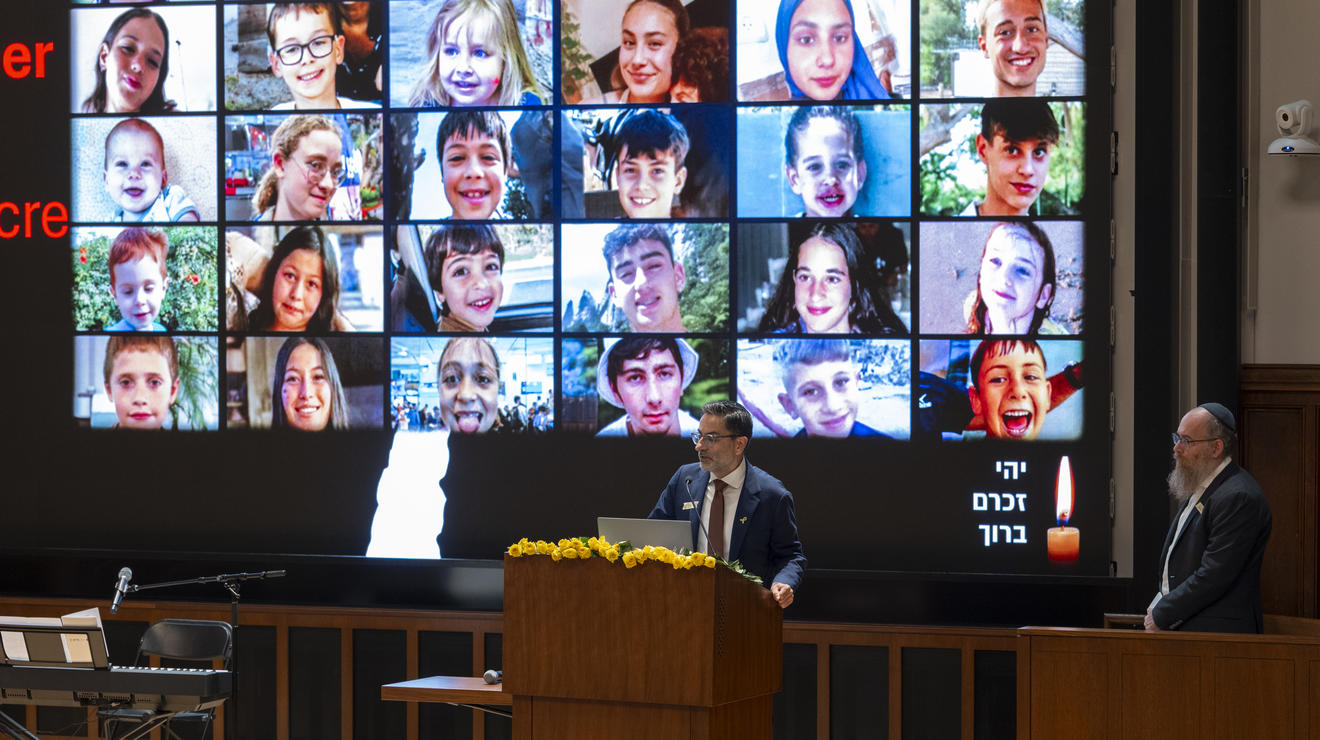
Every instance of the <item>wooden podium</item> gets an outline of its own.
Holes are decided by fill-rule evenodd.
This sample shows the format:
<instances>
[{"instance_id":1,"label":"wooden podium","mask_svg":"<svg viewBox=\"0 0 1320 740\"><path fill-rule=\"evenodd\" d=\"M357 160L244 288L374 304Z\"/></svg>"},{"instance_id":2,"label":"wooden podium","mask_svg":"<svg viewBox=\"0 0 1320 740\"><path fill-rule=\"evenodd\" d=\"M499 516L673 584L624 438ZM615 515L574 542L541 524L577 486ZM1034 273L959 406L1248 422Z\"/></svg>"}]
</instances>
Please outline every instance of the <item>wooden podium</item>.
<instances>
[{"instance_id":1,"label":"wooden podium","mask_svg":"<svg viewBox=\"0 0 1320 740\"><path fill-rule=\"evenodd\" d=\"M655 561L631 569L599 559L556 562L545 556L513 558L505 556L503 665L505 692L513 694L514 734L517 740L628 736L660 740L698 737L702 740L771 738L773 693L781 688L783 614L767 590L722 567L679 570Z\"/></svg>"}]
</instances>

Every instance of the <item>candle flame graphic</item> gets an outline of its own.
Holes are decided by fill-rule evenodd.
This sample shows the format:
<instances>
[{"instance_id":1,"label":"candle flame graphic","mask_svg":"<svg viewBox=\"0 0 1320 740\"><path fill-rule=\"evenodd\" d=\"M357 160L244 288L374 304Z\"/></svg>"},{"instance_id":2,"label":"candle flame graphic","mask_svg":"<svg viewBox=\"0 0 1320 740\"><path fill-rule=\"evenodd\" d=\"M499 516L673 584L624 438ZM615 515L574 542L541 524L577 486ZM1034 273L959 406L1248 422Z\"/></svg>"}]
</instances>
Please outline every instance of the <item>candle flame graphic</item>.
<instances>
[{"instance_id":1,"label":"candle flame graphic","mask_svg":"<svg viewBox=\"0 0 1320 740\"><path fill-rule=\"evenodd\" d=\"M1066 524L1071 516L1074 500L1074 490L1073 477L1068 455L1061 456L1058 472L1055 495L1056 503L1056 518L1060 525Z\"/></svg>"}]
</instances>

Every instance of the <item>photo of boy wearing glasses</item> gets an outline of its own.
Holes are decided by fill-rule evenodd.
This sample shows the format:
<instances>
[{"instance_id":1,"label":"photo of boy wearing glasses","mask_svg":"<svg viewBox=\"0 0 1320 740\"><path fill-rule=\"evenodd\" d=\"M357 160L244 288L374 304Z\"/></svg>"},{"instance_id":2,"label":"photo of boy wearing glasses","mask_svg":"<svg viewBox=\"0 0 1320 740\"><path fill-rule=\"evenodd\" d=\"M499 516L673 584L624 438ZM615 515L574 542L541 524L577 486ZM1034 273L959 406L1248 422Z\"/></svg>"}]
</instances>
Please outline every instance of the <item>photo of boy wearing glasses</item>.
<instances>
[{"instance_id":1,"label":"photo of boy wearing glasses","mask_svg":"<svg viewBox=\"0 0 1320 740\"><path fill-rule=\"evenodd\" d=\"M377 103L336 96L336 69L344 60L345 39L340 30L339 10L334 3L289 3L273 5L267 24L267 34L270 45L269 58L272 72L285 82L294 100L274 105L273 110L308 110L354 108L379 108Z\"/></svg>"}]
</instances>

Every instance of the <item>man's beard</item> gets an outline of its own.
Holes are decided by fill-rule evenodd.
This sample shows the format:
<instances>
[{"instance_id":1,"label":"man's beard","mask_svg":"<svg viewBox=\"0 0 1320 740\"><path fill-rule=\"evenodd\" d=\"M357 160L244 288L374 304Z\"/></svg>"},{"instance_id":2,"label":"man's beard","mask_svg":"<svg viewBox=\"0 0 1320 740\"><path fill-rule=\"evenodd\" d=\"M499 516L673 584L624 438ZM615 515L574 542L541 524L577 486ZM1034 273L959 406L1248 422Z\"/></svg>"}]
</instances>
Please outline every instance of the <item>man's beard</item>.
<instances>
[{"instance_id":1,"label":"man's beard","mask_svg":"<svg viewBox=\"0 0 1320 740\"><path fill-rule=\"evenodd\" d=\"M1169 495L1180 504L1188 500L1217 464L1216 460L1208 459L1198 462L1189 462L1185 463L1174 456L1175 465L1167 477Z\"/></svg>"}]
</instances>

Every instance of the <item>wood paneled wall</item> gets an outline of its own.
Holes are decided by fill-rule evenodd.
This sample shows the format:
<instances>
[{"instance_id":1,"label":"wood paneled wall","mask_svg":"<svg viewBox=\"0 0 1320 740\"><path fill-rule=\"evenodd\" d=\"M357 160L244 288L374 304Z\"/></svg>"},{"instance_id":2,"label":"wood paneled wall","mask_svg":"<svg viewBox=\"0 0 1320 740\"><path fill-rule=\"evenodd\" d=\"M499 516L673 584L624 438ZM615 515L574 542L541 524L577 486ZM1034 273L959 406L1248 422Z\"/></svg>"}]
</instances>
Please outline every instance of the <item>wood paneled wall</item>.
<instances>
[{"instance_id":1,"label":"wood paneled wall","mask_svg":"<svg viewBox=\"0 0 1320 740\"><path fill-rule=\"evenodd\" d=\"M1320 615L1317 595L1320 590L1320 570L1316 567L1320 553L1320 540L1317 536L1317 503L1320 499L1320 365L1245 365L1242 370L1239 422L1240 463L1258 480L1270 501L1273 517L1273 529L1262 572L1263 610L1268 613L1314 618Z\"/></svg>"},{"instance_id":2,"label":"wood paneled wall","mask_svg":"<svg viewBox=\"0 0 1320 740\"><path fill-rule=\"evenodd\" d=\"M512 736L509 721L454 707L380 701L379 685L427 675L480 675L488 667L501 667L502 614L258 605L243 605L240 614L240 736L245 740L352 740L455 738L495 740ZM872 735L877 727L887 727L890 738L948 737L963 740L989 740L1015 737L1018 718L1017 683L1018 645L1014 630L791 622L784 625L783 690L775 696L774 738L852 738ZM113 618L105 612L112 662L130 663L139 633L150 623L165 617L229 620L228 604L128 601ZM8 707L10 713L47 740L98 738L94 710ZM53 616L104 604L77 599L0 599L0 615ZM214 737L223 738L223 715Z\"/></svg>"}]
</instances>

